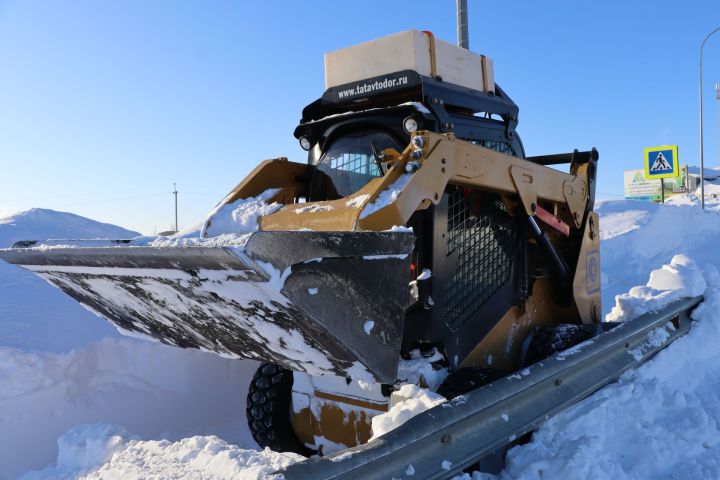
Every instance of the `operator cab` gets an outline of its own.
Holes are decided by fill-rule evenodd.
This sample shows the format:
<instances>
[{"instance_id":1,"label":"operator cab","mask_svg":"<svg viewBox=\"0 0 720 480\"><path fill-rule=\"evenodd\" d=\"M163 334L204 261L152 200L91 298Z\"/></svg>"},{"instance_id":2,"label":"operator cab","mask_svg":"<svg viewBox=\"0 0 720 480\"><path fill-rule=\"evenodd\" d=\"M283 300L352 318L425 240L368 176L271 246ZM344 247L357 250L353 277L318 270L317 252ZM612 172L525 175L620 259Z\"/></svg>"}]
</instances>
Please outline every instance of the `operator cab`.
<instances>
[{"instance_id":1,"label":"operator cab","mask_svg":"<svg viewBox=\"0 0 720 480\"><path fill-rule=\"evenodd\" d=\"M403 149L398 139L381 130L365 130L338 137L331 142L315 164L310 183L310 196L311 200L315 198L331 200L352 195L374 178L384 175L385 169L382 163L382 151L388 148L399 150Z\"/></svg>"}]
</instances>

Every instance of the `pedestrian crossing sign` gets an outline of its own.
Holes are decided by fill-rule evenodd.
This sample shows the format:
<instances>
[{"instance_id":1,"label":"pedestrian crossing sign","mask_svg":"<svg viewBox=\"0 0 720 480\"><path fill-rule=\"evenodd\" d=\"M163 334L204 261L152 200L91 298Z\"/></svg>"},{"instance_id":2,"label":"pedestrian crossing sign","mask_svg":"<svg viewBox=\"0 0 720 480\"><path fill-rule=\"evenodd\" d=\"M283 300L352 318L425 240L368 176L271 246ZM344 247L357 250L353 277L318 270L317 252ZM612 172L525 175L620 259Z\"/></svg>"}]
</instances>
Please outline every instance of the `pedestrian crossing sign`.
<instances>
[{"instance_id":1,"label":"pedestrian crossing sign","mask_svg":"<svg viewBox=\"0 0 720 480\"><path fill-rule=\"evenodd\" d=\"M664 145L666 146L653 147L644 149L645 179L658 179L675 177L679 177L679 168L678 149L677 145Z\"/></svg>"}]
</instances>

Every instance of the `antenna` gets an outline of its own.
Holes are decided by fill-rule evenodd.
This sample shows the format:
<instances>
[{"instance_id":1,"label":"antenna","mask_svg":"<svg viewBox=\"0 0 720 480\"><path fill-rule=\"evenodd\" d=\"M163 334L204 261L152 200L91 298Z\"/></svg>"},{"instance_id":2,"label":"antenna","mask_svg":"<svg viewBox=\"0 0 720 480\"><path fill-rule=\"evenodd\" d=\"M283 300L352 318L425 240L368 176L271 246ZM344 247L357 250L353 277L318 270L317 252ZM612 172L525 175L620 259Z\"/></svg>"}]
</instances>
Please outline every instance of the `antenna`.
<instances>
[{"instance_id":1,"label":"antenna","mask_svg":"<svg viewBox=\"0 0 720 480\"><path fill-rule=\"evenodd\" d=\"M173 195L174 193L175 207L175 232L179 232L178 221L178 193L176 185L176 183L173 183L174 188Z\"/></svg>"},{"instance_id":2,"label":"antenna","mask_svg":"<svg viewBox=\"0 0 720 480\"><path fill-rule=\"evenodd\" d=\"M457 16L457 28L458 46L469 50L468 14L467 0L456 0Z\"/></svg>"}]
</instances>

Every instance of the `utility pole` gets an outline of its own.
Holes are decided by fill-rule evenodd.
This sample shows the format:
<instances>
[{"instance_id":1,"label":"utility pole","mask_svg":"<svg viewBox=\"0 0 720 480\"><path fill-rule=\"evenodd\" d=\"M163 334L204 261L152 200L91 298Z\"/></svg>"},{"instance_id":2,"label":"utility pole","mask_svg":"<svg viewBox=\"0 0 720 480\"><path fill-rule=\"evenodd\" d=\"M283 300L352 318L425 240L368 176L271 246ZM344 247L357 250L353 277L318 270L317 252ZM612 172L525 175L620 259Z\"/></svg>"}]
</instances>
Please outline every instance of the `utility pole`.
<instances>
[{"instance_id":1,"label":"utility pole","mask_svg":"<svg viewBox=\"0 0 720 480\"><path fill-rule=\"evenodd\" d=\"M174 191L173 191L175 203L175 232L179 232L178 219L178 193L176 185L176 183L174 183Z\"/></svg>"},{"instance_id":2,"label":"utility pole","mask_svg":"<svg viewBox=\"0 0 720 480\"><path fill-rule=\"evenodd\" d=\"M715 83L716 100L718 101L718 110L717 123L719 132L720 134L720 82ZM716 150L720 152L720 136L718 136L718 146ZM719 156L715 158L720 158L720 154Z\"/></svg>"},{"instance_id":3,"label":"utility pole","mask_svg":"<svg viewBox=\"0 0 720 480\"><path fill-rule=\"evenodd\" d=\"M704 187L704 164L703 131L703 112L702 77L702 56L703 48L708 39L715 33L720 30L720 26L709 33L702 42L699 51L699 100L700 120L699 124L700 162L700 172L701 180L700 178L701 192L701 207L704 211L705 204Z\"/></svg>"},{"instance_id":4,"label":"utility pole","mask_svg":"<svg viewBox=\"0 0 720 480\"><path fill-rule=\"evenodd\" d=\"M469 50L468 14L467 0L456 0L457 18L457 28L458 46Z\"/></svg>"}]
</instances>

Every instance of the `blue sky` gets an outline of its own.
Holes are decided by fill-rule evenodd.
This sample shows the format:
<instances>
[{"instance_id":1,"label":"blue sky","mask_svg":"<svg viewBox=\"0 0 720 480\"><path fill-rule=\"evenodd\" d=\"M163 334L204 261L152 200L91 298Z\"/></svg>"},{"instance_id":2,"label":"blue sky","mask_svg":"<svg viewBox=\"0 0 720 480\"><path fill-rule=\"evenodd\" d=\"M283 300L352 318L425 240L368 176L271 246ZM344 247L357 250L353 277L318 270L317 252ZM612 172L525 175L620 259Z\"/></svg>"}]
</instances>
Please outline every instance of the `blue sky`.
<instances>
[{"instance_id":1,"label":"blue sky","mask_svg":"<svg viewBox=\"0 0 720 480\"><path fill-rule=\"evenodd\" d=\"M198 223L211 208L261 160L281 156L304 162L305 155L292 135L303 106L321 95L324 88L323 53L409 28L432 30L437 37L455 42L454 0L381 1L348 2L323 0L262 2L254 1L0 1L0 215L32 207L61 209L147 233L168 229L173 223L172 183L178 183L181 227ZM601 151L598 193L608 199L622 196L622 169L642 168L643 147L678 143L681 163L698 163L698 47L704 35L720 24L720 6L714 1L469 1L471 49L494 59L496 80L520 107L519 131L530 156L596 147ZM713 84L720 80L720 32L706 45L704 58L706 163L718 165L718 106Z\"/></svg>"}]
</instances>

